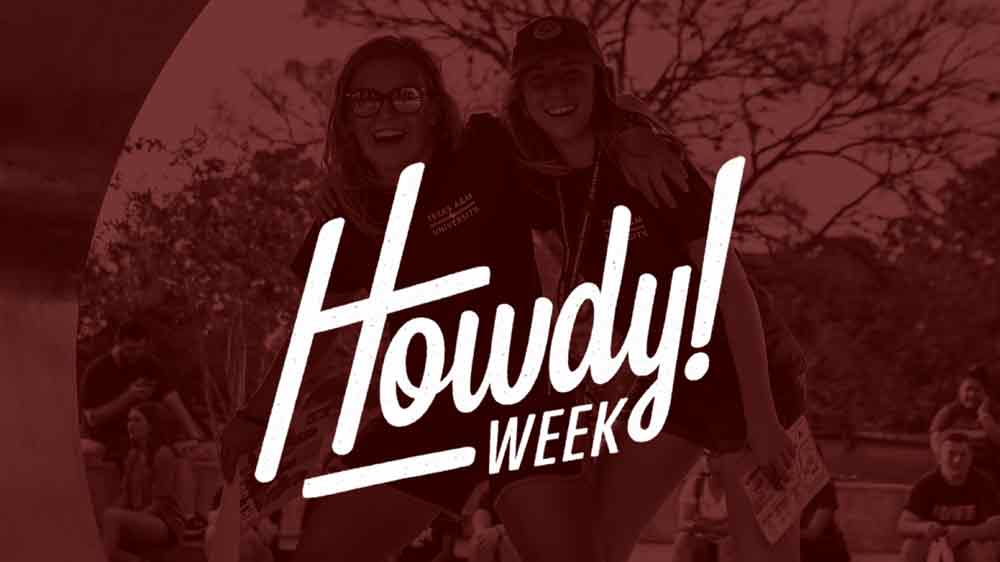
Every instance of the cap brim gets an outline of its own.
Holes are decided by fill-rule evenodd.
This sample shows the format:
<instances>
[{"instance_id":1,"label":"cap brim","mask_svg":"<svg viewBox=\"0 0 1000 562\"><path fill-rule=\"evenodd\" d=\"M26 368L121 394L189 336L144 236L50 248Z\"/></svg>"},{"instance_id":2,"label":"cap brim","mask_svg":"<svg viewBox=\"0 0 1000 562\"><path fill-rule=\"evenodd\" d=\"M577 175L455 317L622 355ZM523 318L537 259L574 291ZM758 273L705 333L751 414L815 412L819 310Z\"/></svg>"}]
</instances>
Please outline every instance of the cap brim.
<instances>
[{"instance_id":1,"label":"cap brim","mask_svg":"<svg viewBox=\"0 0 1000 562\"><path fill-rule=\"evenodd\" d=\"M515 76L519 75L529 70L543 61L549 58L558 57L565 57L575 61L603 65L604 61L597 57L594 53L578 49L566 48L559 48L536 53L526 56L514 66L511 73Z\"/></svg>"}]
</instances>

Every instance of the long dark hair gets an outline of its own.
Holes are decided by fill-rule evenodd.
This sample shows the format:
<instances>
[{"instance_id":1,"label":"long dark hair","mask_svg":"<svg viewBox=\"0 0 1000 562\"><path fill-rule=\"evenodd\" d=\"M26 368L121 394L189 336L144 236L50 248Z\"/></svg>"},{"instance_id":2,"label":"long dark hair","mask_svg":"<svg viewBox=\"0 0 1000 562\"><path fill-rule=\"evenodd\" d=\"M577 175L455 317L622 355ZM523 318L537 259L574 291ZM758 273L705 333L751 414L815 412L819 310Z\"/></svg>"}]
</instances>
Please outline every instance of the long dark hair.
<instances>
[{"instance_id":1,"label":"long dark hair","mask_svg":"<svg viewBox=\"0 0 1000 562\"><path fill-rule=\"evenodd\" d=\"M441 149L450 149L458 142L462 128L461 116L456 102L446 91L441 67L436 57L417 40L406 36L381 36L365 42L349 56L336 83L328 125L323 160L333 185L326 186L332 191L338 205L351 221L369 236L381 234L383 220L372 217L371 191L375 183L375 172L371 164L364 156L350 127L351 116L346 98L348 87L359 68L371 61L381 59L403 59L415 63L423 72L431 102L441 117L435 129L434 154Z\"/></svg>"},{"instance_id":2,"label":"long dark hair","mask_svg":"<svg viewBox=\"0 0 1000 562\"><path fill-rule=\"evenodd\" d=\"M162 404L155 402L143 402L132 407L145 417L149 428L149 435L142 451L146 453L147 462L151 464L157 452L163 447L168 447L175 439L176 431L174 419Z\"/></svg>"}]
</instances>

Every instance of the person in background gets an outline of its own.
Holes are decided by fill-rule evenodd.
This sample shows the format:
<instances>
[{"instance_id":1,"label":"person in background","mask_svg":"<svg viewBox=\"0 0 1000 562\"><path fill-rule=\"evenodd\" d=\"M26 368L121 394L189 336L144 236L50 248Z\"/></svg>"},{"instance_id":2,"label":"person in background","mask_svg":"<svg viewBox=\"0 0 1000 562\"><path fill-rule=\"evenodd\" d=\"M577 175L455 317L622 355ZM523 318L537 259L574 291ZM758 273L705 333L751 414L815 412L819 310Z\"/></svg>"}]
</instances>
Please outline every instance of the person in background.
<instances>
[{"instance_id":1,"label":"person in background","mask_svg":"<svg viewBox=\"0 0 1000 562\"><path fill-rule=\"evenodd\" d=\"M705 562L729 559L732 542L728 538L728 521L725 491L720 477L712 472L707 454L697 463L681 489L679 500L679 528L674 545L674 562Z\"/></svg>"},{"instance_id":2,"label":"person in background","mask_svg":"<svg viewBox=\"0 0 1000 562\"><path fill-rule=\"evenodd\" d=\"M188 439L200 441L204 439L204 434L195 422L161 364L152 354L149 337L144 327L133 319L124 323L118 330L115 343L109 352L90 365L81 378L79 399L82 417L83 436L104 446L109 459L119 459L128 448L128 443L121 431L130 408L139 403L149 401L161 402L181 424Z\"/></svg>"},{"instance_id":3,"label":"person in background","mask_svg":"<svg viewBox=\"0 0 1000 562\"><path fill-rule=\"evenodd\" d=\"M978 471L971 469L972 453L967 437L960 433L952 433L945 436L939 445L937 454L938 468L918 480L911 490L897 525L898 532L904 539L901 559L905 562L925 562L931 547L943 543L953 552L957 562L995 562L997 556L993 542L1000 538L1000 501L997 490L990 479Z\"/></svg>"},{"instance_id":4,"label":"person in background","mask_svg":"<svg viewBox=\"0 0 1000 562\"><path fill-rule=\"evenodd\" d=\"M838 508L837 493L834 485L832 481L823 488L803 510L801 518L801 558L806 561L813 562L850 562L851 558L843 535L837 523L835 513Z\"/></svg>"},{"instance_id":5,"label":"person in background","mask_svg":"<svg viewBox=\"0 0 1000 562\"><path fill-rule=\"evenodd\" d=\"M204 519L195 513L195 483L193 467L188 453L195 452L197 442L205 440L205 436L191 415L162 365L152 352L149 334L139 322L130 320L120 326L116 335L116 343L109 352L92 363L81 377L79 403L82 417L81 424L84 452L94 451L113 461L120 461L127 450L129 442L123 430L129 410L137 404L152 401L162 404L171 414L171 424L179 422L183 432L179 435L172 429L168 432L179 437L170 443L177 455L177 494L186 523L184 539L201 538L205 527Z\"/></svg>"},{"instance_id":6,"label":"person in background","mask_svg":"<svg viewBox=\"0 0 1000 562\"><path fill-rule=\"evenodd\" d=\"M988 374L983 366L976 365L969 369L959 380L957 399L941 408L933 418L930 429L930 442L932 450L936 454L945 435L951 432L961 432L968 437L972 450L973 466L983 472L997 483L1000 476L1000 426L988 392Z\"/></svg>"},{"instance_id":7,"label":"person in background","mask_svg":"<svg viewBox=\"0 0 1000 562\"><path fill-rule=\"evenodd\" d=\"M132 407L127 414L127 430L130 446L125 458L120 493L113 505L104 511L101 528L102 538L107 555L112 562L141 562L140 552L151 548L168 546L178 541L185 526L178 503L175 486L177 458L169 445L171 424L168 412L159 403L145 402Z\"/></svg>"}]
</instances>

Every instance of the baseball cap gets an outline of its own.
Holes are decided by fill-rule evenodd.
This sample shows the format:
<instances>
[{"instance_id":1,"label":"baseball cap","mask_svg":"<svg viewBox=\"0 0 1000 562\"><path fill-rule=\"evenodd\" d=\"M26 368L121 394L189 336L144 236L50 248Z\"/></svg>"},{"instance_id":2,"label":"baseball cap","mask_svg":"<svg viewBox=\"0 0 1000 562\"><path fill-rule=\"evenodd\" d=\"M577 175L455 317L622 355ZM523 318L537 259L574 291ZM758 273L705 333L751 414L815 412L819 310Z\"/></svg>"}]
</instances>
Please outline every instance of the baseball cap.
<instances>
[{"instance_id":1,"label":"baseball cap","mask_svg":"<svg viewBox=\"0 0 1000 562\"><path fill-rule=\"evenodd\" d=\"M558 16L548 16L534 20L518 31L511 59L511 71L515 75L538 63L543 58L557 54L579 57L595 64L604 65L604 60L596 39L584 23L573 18Z\"/></svg>"}]
</instances>

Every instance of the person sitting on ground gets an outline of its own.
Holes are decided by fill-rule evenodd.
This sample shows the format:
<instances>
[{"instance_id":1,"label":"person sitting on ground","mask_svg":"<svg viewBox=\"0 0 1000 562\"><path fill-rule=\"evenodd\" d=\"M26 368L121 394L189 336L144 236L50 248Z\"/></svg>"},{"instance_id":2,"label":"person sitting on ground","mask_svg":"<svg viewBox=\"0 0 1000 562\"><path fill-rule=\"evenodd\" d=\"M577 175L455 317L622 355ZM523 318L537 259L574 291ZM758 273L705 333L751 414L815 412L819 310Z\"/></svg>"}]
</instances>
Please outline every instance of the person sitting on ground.
<instances>
[{"instance_id":1,"label":"person sitting on ground","mask_svg":"<svg viewBox=\"0 0 1000 562\"><path fill-rule=\"evenodd\" d=\"M103 542L109 559L113 562L139 562L143 560L138 553L151 548L168 546L177 542L183 531L184 522L177 500L175 486L177 459L169 444L171 423L168 411L159 403L145 402L134 406L127 412L127 431L130 447L124 461L120 494L113 504L104 511L101 528Z\"/></svg>"},{"instance_id":2,"label":"person sitting on ground","mask_svg":"<svg viewBox=\"0 0 1000 562\"><path fill-rule=\"evenodd\" d=\"M960 433L950 433L939 443L937 458L938 468L919 479L911 490L897 525L898 532L903 536L902 558L903 562L925 562L932 547L938 548L947 547L958 562L996 562L996 554L993 541L1000 539L1000 502L997 490L990 479L972 467L972 453L967 437Z\"/></svg>"},{"instance_id":3,"label":"person sitting on ground","mask_svg":"<svg viewBox=\"0 0 1000 562\"><path fill-rule=\"evenodd\" d=\"M998 483L1000 479L1000 425L997 421L997 416L987 391L988 386L988 374L983 366L974 366L960 378L957 399L941 408L934 417L930 429L930 442L932 451L937 453L939 446L945 435L951 432L962 432L969 438L972 449L974 466Z\"/></svg>"},{"instance_id":4,"label":"person sitting on ground","mask_svg":"<svg viewBox=\"0 0 1000 562\"><path fill-rule=\"evenodd\" d=\"M206 522L196 511L196 486L191 455L198 453L196 442L205 440L205 436L191 415L161 364L152 353L150 339L146 329L137 320L129 320L121 325L116 334L116 343L108 353L91 364L81 377L79 401L84 452L98 450L108 460L120 462L129 445L123 430L129 408L141 402L154 401L165 406L175 424L179 422L184 431L180 435L172 429L169 433L177 438L170 443L177 455L177 486L178 498L185 521L185 531L181 539L186 543L202 539Z\"/></svg>"},{"instance_id":5,"label":"person sitting on ground","mask_svg":"<svg viewBox=\"0 0 1000 562\"><path fill-rule=\"evenodd\" d=\"M809 503L803 510L801 518L801 559L810 562L850 562L851 558L843 535L837 523L835 513L838 508L837 496L835 486L831 480Z\"/></svg>"},{"instance_id":6,"label":"person sitting on ground","mask_svg":"<svg viewBox=\"0 0 1000 562\"><path fill-rule=\"evenodd\" d=\"M681 489L679 500L679 530L674 543L674 562L688 562L717 561L732 558L728 527L728 517L725 493L720 477L712 471L710 458L706 455L697 463Z\"/></svg>"},{"instance_id":7,"label":"person sitting on ground","mask_svg":"<svg viewBox=\"0 0 1000 562\"><path fill-rule=\"evenodd\" d=\"M128 443L121 431L130 408L139 403L149 401L162 402L184 429L188 440L202 441L204 437L161 365L151 353L149 337L145 329L135 320L123 323L116 335L116 343L108 353L96 361L86 370L81 379L79 404L81 409L83 437L101 444L106 450L106 458L114 460L120 459L127 449Z\"/></svg>"}]
</instances>

